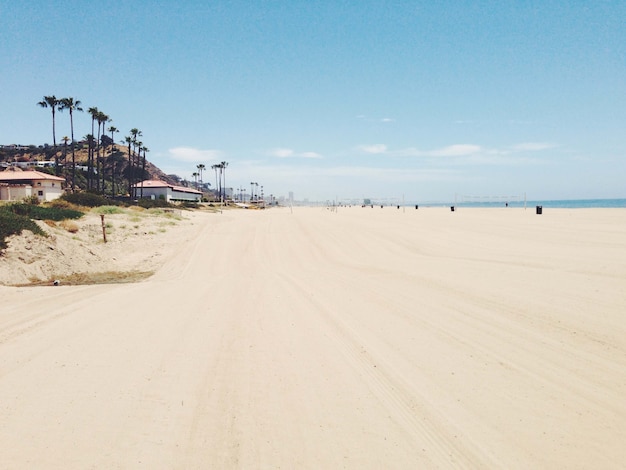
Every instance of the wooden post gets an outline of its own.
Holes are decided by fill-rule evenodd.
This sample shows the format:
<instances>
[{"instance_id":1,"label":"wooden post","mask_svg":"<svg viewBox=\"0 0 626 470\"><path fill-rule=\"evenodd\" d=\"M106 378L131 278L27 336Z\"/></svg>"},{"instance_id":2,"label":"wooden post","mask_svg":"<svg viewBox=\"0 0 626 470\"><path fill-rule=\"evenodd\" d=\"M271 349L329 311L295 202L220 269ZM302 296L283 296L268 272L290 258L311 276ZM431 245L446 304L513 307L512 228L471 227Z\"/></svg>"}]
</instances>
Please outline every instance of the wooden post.
<instances>
[{"instance_id":1,"label":"wooden post","mask_svg":"<svg viewBox=\"0 0 626 470\"><path fill-rule=\"evenodd\" d=\"M104 243L107 243L106 234L106 226L104 220L104 214L101 214L101 220L103 236Z\"/></svg>"}]
</instances>

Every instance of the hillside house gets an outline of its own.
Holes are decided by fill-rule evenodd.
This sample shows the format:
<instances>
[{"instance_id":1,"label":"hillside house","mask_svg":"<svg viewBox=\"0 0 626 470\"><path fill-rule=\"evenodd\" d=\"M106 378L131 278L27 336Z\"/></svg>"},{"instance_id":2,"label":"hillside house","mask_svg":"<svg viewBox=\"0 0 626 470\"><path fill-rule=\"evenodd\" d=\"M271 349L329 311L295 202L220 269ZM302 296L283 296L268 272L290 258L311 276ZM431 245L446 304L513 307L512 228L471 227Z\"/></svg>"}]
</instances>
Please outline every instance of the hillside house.
<instances>
[{"instance_id":1,"label":"hillside house","mask_svg":"<svg viewBox=\"0 0 626 470\"><path fill-rule=\"evenodd\" d=\"M37 196L40 201L49 201L59 198L63 193L63 184L66 182L64 178L33 170L23 171L16 167L12 167L4 171L0 172L0 200L6 200L10 201L23 199L27 197Z\"/></svg>"}]
</instances>

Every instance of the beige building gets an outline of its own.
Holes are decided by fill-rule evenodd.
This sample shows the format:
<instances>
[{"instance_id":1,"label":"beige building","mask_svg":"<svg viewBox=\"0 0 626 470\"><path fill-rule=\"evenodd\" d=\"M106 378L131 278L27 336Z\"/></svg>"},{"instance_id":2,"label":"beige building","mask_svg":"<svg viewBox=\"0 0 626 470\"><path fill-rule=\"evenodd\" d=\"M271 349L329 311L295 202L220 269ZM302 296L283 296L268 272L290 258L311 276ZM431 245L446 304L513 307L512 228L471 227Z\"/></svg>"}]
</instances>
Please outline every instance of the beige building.
<instances>
[{"instance_id":1,"label":"beige building","mask_svg":"<svg viewBox=\"0 0 626 470\"><path fill-rule=\"evenodd\" d=\"M31 170L23 171L14 167L0 172L0 200L7 200L11 201L24 199L25 197L37 196L40 201L49 201L59 198L63 193L63 185L66 179L38 171Z\"/></svg>"}]
</instances>

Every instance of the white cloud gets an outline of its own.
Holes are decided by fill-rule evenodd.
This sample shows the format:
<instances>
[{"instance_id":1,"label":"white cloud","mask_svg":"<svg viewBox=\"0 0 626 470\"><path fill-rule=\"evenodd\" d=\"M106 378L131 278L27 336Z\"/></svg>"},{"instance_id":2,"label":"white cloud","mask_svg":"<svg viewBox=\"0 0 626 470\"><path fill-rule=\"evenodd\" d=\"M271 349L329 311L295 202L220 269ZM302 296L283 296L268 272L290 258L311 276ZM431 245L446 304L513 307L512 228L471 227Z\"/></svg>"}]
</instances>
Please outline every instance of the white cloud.
<instances>
[{"instance_id":1,"label":"white cloud","mask_svg":"<svg viewBox=\"0 0 626 470\"><path fill-rule=\"evenodd\" d=\"M395 119L389 118L383 118L382 117L381 122L395 122Z\"/></svg>"},{"instance_id":2,"label":"white cloud","mask_svg":"<svg viewBox=\"0 0 626 470\"><path fill-rule=\"evenodd\" d=\"M323 157L319 154L315 152L302 152L302 153L298 155L302 158L310 158L314 159L318 158L322 158Z\"/></svg>"},{"instance_id":3,"label":"white cloud","mask_svg":"<svg viewBox=\"0 0 626 470\"><path fill-rule=\"evenodd\" d=\"M370 145L362 145L358 147L359 150L370 154L381 154L386 153L387 149L387 146L383 144L374 144Z\"/></svg>"},{"instance_id":4,"label":"white cloud","mask_svg":"<svg viewBox=\"0 0 626 470\"><path fill-rule=\"evenodd\" d=\"M455 144L437 149L424 151L413 147L391 152L389 152L390 155L400 157L461 157L474 155L485 150L480 146L472 144Z\"/></svg>"},{"instance_id":5,"label":"white cloud","mask_svg":"<svg viewBox=\"0 0 626 470\"><path fill-rule=\"evenodd\" d=\"M212 149L206 150L199 149L188 147L177 147L168 150L170 158L177 160L188 162L200 162L208 160L218 160L222 158L223 154L221 151Z\"/></svg>"},{"instance_id":6,"label":"white cloud","mask_svg":"<svg viewBox=\"0 0 626 470\"><path fill-rule=\"evenodd\" d=\"M478 153L483 149L480 146L471 144L455 144L439 149L428 152L426 152L427 156L444 157L454 157L472 155Z\"/></svg>"},{"instance_id":7,"label":"white cloud","mask_svg":"<svg viewBox=\"0 0 626 470\"><path fill-rule=\"evenodd\" d=\"M292 149L282 148L276 148L269 151L269 155L280 158L286 158L291 157L294 155L294 151Z\"/></svg>"},{"instance_id":8,"label":"white cloud","mask_svg":"<svg viewBox=\"0 0 626 470\"><path fill-rule=\"evenodd\" d=\"M269 151L268 154L275 157L280 158L299 158L316 159L323 158L322 155L312 151L296 152L292 149L284 148L276 148Z\"/></svg>"}]
</instances>

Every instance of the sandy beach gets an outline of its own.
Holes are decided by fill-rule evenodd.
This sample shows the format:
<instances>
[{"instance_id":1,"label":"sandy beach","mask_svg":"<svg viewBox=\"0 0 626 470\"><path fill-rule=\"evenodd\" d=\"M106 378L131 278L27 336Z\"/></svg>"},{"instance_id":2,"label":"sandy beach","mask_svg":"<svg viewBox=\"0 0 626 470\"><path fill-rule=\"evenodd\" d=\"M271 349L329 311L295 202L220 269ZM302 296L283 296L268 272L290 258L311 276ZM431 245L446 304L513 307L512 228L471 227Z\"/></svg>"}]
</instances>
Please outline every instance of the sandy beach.
<instances>
[{"instance_id":1,"label":"sandy beach","mask_svg":"<svg viewBox=\"0 0 626 470\"><path fill-rule=\"evenodd\" d=\"M152 469L255 468L395 468L619 469L626 458L626 209L545 209L541 216L530 209L360 208L292 208L261 211L183 212L180 217L128 220L128 216L107 216L112 228L106 245L99 240L98 221L92 217L75 235L56 230L54 240L39 240L30 235L12 240L0 267L0 345L0 469L148 468ZM87 271L149 270L155 274L139 283L70 286L8 287L16 281Z\"/></svg>"}]
</instances>

